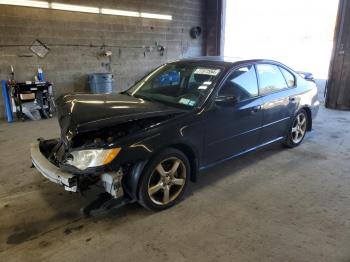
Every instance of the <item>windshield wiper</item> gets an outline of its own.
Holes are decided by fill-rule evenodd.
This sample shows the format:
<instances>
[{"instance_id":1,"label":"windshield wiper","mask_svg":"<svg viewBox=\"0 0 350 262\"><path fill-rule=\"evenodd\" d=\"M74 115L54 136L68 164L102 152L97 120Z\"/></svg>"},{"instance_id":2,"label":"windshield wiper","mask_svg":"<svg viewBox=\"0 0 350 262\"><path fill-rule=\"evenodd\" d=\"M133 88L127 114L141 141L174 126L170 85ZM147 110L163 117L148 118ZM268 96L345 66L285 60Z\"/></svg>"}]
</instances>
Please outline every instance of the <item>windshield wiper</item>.
<instances>
[{"instance_id":1,"label":"windshield wiper","mask_svg":"<svg viewBox=\"0 0 350 262\"><path fill-rule=\"evenodd\" d=\"M154 102L160 102L150 97L146 96L139 95L135 94L134 96L133 94L133 97L138 98L149 101Z\"/></svg>"},{"instance_id":2,"label":"windshield wiper","mask_svg":"<svg viewBox=\"0 0 350 262\"><path fill-rule=\"evenodd\" d=\"M122 91L124 92L119 93L124 95L133 96L131 94L126 91Z\"/></svg>"}]
</instances>

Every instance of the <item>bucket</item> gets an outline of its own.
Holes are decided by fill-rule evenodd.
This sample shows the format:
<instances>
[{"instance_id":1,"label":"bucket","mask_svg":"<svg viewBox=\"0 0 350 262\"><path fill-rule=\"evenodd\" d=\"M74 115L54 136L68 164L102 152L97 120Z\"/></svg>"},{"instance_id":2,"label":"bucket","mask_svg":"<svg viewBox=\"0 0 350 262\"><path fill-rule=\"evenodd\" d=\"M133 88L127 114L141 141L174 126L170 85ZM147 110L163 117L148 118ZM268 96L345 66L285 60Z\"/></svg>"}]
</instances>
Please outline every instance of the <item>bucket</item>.
<instances>
[{"instance_id":1,"label":"bucket","mask_svg":"<svg viewBox=\"0 0 350 262\"><path fill-rule=\"evenodd\" d=\"M108 73L96 73L89 75L89 82L90 92L94 94L105 94L112 93L113 91L113 84L114 78L112 74Z\"/></svg>"}]
</instances>

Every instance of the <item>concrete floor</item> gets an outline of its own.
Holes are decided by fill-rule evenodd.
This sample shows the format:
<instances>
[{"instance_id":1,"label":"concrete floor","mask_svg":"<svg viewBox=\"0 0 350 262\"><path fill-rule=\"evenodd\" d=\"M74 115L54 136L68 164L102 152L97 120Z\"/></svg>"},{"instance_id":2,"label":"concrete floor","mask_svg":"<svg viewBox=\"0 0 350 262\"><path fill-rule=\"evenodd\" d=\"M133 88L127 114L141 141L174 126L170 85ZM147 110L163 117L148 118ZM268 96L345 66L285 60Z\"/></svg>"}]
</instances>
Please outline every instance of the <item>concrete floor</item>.
<instances>
[{"instance_id":1,"label":"concrete floor","mask_svg":"<svg viewBox=\"0 0 350 262\"><path fill-rule=\"evenodd\" d=\"M278 145L253 153L211 169L202 174L198 183L191 185L186 198L180 205L161 213L150 213L136 204L126 206L104 217L91 219L82 218L78 209L87 203L89 197L67 193L61 188L47 181L34 169L30 169L29 143L37 137L51 138L58 135L58 127L55 119L42 121L10 124L0 123L0 261L280 261L350 261L350 113L321 108L319 115L314 124L314 131L308 134L303 144L296 149L283 149Z\"/></svg>"}]
</instances>

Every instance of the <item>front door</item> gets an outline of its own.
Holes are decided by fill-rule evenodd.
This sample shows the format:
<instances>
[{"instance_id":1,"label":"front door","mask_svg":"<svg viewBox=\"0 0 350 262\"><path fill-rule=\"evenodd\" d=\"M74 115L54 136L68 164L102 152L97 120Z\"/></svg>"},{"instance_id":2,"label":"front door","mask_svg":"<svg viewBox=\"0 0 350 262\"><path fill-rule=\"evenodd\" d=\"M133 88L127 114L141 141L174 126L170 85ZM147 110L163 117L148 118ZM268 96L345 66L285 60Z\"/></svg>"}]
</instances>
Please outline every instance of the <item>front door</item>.
<instances>
[{"instance_id":1,"label":"front door","mask_svg":"<svg viewBox=\"0 0 350 262\"><path fill-rule=\"evenodd\" d=\"M262 124L262 112L261 110L262 100L258 95L258 87L254 65L248 65L234 70L228 77L218 92L218 96L223 97L228 96L235 97L236 101L235 103L224 105L215 104L207 114L207 122L205 142L204 167L214 163L239 154L249 149L254 147L258 144L260 133L260 128Z\"/></svg>"}]
</instances>

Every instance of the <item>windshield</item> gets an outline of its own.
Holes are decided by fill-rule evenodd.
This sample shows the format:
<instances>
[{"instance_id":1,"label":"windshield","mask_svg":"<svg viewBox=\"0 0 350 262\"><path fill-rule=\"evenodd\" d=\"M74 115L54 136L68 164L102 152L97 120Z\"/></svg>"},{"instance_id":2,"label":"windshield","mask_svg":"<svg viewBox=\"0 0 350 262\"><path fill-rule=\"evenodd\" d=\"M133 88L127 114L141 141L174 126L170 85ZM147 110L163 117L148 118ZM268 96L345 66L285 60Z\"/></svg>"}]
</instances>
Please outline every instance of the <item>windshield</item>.
<instances>
[{"instance_id":1,"label":"windshield","mask_svg":"<svg viewBox=\"0 0 350 262\"><path fill-rule=\"evenodd\" d=\"M211 67L179 64L168 64L170 65L165 65L157 69L136 84L127 91L129 95L147 100L156 101L178 107L192 108L198 105L206 98L210 91L212 84L221 72L221 69Z\"/></svg>"}]
</instances>

